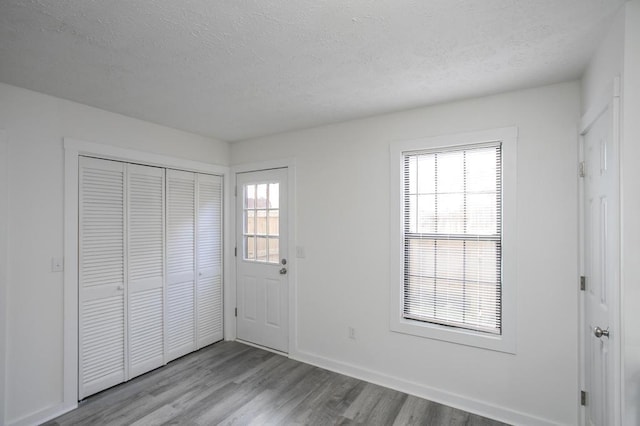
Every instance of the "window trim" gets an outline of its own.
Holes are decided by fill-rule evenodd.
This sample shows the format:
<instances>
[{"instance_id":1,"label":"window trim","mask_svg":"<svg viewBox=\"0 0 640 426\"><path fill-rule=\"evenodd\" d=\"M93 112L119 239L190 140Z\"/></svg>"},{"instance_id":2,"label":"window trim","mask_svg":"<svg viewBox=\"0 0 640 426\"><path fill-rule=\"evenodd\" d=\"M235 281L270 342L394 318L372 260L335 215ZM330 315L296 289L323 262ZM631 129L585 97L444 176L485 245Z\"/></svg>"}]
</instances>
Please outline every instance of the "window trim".
<instances>
[{"instance_id":1,"label":"window trim","mask_svg":"<svg viewBox=\"0 0 640 426\"><path fill-rule=\"evenodd\" d=\"M404 141L395 142L390 145L390 328L394 332L508 353L516 353L517 253L516 234L516 169L517 155L516 148L518 131L516 127L509 127L481 131L455 134ZM497 141L502 142L502 283L502 334L498 335L412 320L403 317L404 276L403 272L404 264L402 202L403 156L406 152L435 149L446 149Z\"/></svg>"}]
</instances>

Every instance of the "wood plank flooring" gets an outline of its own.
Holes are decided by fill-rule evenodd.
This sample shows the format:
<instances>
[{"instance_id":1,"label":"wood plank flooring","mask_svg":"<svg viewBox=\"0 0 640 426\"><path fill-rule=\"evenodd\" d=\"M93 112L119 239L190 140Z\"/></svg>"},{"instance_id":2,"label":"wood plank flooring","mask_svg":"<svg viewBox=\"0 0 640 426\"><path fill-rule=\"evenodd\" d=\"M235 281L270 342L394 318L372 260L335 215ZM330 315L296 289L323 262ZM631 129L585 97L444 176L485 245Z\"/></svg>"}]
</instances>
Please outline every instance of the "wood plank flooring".
<instances>
[{"instance_id":1,"label":"wood plank flooring","mask_svg":"<svg viewBox=\"0 0 640 426\"><path fill-rule=\"evenodd\" d=\"M163 367L86 399L77 409L47 423L48 426L77 425L272 425L441 425L494 426L505 424L396 391L289 359L283 356L235 342L220 342L172 362Z\"/></svg>"}]
</instances>

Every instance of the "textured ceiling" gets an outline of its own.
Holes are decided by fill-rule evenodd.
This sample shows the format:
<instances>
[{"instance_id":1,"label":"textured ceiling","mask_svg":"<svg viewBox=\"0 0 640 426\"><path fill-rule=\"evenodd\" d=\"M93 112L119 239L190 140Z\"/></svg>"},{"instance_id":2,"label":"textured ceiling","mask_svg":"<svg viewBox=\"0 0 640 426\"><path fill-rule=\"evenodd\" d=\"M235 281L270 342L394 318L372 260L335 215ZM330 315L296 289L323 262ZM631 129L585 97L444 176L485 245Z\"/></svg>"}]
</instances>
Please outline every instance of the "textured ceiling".
<instances>
[{"instance_id":1,"label":"textured ceiling","mask_svg":"<svg viewBox=\"0 0 640 426\"><path fill-rule=\"evenodd\" d=\"M1 0L0 5L0 81L145 120L225 140L232 141L468 97L578 78L610 19L624 0L295 0L109 0Z\"/></svg>"}]
</instances>

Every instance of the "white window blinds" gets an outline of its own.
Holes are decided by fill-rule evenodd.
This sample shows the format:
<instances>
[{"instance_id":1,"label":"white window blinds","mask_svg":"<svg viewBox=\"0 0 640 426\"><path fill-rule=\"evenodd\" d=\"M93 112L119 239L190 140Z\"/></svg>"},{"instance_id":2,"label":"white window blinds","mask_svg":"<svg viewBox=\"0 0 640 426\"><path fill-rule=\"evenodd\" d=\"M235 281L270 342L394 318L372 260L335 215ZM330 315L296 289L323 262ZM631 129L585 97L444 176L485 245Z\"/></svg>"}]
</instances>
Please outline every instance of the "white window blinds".
<instances>
[{"instance_id":1,"label":"white window blinds","mask_svg":"<svg viewBox=\"0 0 640 426\"><path fill-rule=\"evenodd\" d=\"M501 196L502 168L501 143L483 144L403 153L403 224L404 272L403 317L409 319L501 335L501 247Z\"/></svg>"}]
</instances>

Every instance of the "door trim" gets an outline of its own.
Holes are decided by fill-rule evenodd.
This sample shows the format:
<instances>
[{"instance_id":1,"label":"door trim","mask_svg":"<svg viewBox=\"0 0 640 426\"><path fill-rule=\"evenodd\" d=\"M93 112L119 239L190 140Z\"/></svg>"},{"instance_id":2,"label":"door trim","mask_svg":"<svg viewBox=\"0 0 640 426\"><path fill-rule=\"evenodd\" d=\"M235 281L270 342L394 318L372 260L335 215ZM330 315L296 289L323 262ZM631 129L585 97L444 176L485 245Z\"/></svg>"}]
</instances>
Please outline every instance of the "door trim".
<instances>
[{"instance_id":1,"label":"door trim","mask_svg":"<svg viewBox=\"0 0 640 426\"><path fill-rule=\"evenodd\" d=\"M230 224L231 183L229 167L182 159L146 152L72 139L64 137L64 268L63 301L64 305L63 340L63 400L56 415L72 410L78 406L78 250L78 210L79 156L87 156L118 161L218 175L223 177L224 192L223 199L223 256L224 278L223 290L225 294L229 292L230 278L230 271L234 265L232 247L227 243L233 240ZM233 311L228 305L224 304L225 318L228 311Z\"/></svg>"},{"instance_id":2,"label":"door trim","mask_svg":"<svg viewBox=\"0 0 640 426\"><path fill-rule=\"evenodd\" d=\"M585 135L591 128L598 118L610 108L612 113L612 143L616 145L620 154L620 77L616 76L607 87L582 116L579 124L578 153L580 162L584 161L584 143ZM621 355L621 348L623 347L620 317L620 281L613 291L611 307L612 314L611 331L617 338L609 341L610 349L613 353L612 359L614 364L614 390L613 401L615 421L615 425L621 425L623 393L621 377L623 370ZM579 301L579 332L578 344L580 389L585 390L586 382L585 325L585 297L583 291L578 290L580 294ZM578 209L579 219L579 276L584 276L585 272L584 255L584 180L578 177L579 203ZM580 405L579 390L575 394L578 402L580 424L584 426L586 422L586 415L585 406ZM618 158L618 174L620 174L620 158ZM620 190L620 176L618 176L618 193ZM619 258L618 270L621 266L621 258ZM617 214L621 215L621 208ZM618 238L618 245L622 240ZM620 270L617 276L621 277ZM622 232L620 227L618 233Z\"/></svg>"},{"instance_id":3,"label":"door trim","mask_svg":"<svg viewBox=\"0 0 640 426\"><path fill-rule=\"evenodd\" d=\"M241 173L283 168L287 168L288 188L288 245L289 249L288 264L289 286L289 333L288 356L294 358L298 354L297 335L297 270L296 243L297 239L295 234L296 224L296 163L294 158L251 163L232 166L231 171L233 182L230 194L232 193L237 185L237 174ZM232 289L225 294L225 302L234 307L237 307L236 290L237 292L236 259L234 256L231 277ZM231 325L234 330L224 329L230 338L236 339L236 318L232 309L229 309L229 317L225 317L225 324ZM239 245L235 232L237 212L236 204L234 201L231 216L231 227L233 234L231 251Z\"/></svg>"}]
</instances>

